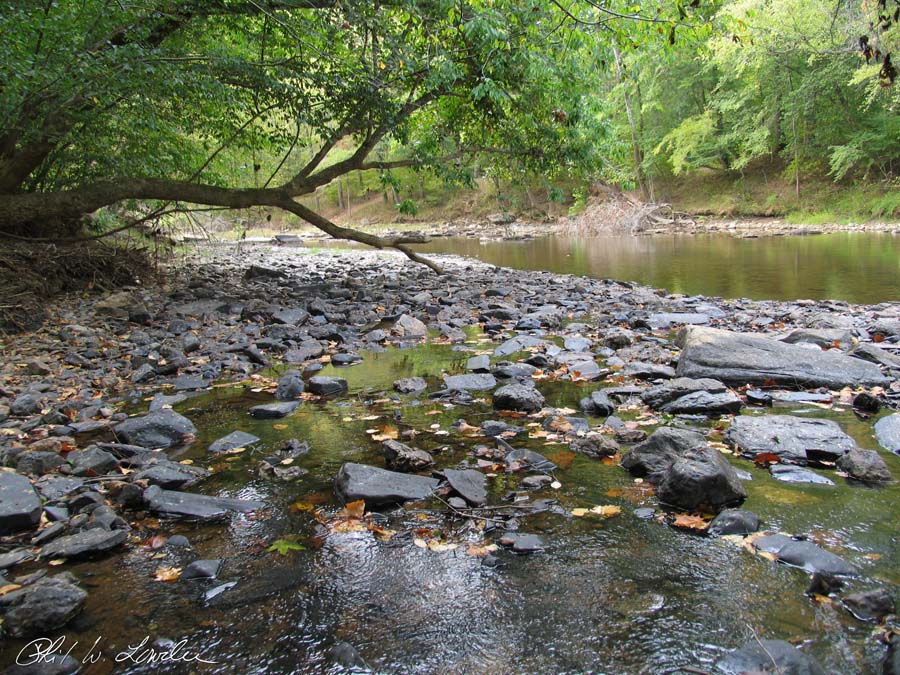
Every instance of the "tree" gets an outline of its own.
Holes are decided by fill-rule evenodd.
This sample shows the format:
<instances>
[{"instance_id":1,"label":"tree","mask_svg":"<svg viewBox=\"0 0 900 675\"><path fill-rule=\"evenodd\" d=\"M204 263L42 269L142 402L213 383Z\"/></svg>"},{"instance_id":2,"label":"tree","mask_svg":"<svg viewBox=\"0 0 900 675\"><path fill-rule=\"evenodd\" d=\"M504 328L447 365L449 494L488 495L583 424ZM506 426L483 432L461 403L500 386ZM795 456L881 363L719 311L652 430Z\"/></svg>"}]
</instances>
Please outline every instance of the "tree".
<instances>
[{"instance_id":1,"label":"tree","mask_svg":"<svg viewBox=\"0 0 900 675\"><path fill-rule=\"evenodd\" d=\"M397 248L413 259L423 260L407 247L418 237L384 238L338 226L295 200L351 171L386 170L400 166L447 167L447 161L476 153L515 155L535 167L566 162L568 134L546 132L560 126L552 80L578 59L565 53L567 35L555 8L534 0L388 0L380 3L358 0L130 0L43 1L5 7L0 24L4 38L0 75L0 230L17 236L58 235L93 210L127 200L151 200L164 204L188 203L241 209L255 206L283 208L331 235L376 246ZM252 187L245 172L237 184L222 160L227 153L261 151L272 159L269 166L254 165ZM405 156L388 159L371 158L391 140L403 145ZM338 146L345 151L342 159L333 159Z\"/></svg>"}]
</instances>

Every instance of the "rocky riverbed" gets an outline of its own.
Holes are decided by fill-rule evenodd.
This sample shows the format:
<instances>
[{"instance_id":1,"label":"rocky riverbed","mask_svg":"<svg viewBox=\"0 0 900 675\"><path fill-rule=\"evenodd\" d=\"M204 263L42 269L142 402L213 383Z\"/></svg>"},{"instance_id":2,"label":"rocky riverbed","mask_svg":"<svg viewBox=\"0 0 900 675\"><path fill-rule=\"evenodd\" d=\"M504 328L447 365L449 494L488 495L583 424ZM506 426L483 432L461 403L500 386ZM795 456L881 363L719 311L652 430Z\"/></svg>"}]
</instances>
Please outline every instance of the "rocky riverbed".
<instances>
[{"instance_id":1,"label":"rocky riverbed","mask_svg":"<svg viewBox=\"0 0 900 675\"><path fill-rule=\"evenodd\" d=\"M900 469L900 305L755 301L669 294L634 284L497 268L453 257L440 260L452 275L440 276L390 253L302 254L289 248L255 248L238 256L218 253L174 271L165 286L60 301L38 333L5 339L0 373L0 606L9 671L32 638L63 634L83 642L98 632L146 633L161 653L184 637L229 658L210 672L248 672L261 666L252 646L230 652L222 643L229 631L246 630L236 641L278 643L270 628L239 626L237 610L305 584L313 615L324 597L375 586L343 609L379 604L377 589L401 595L404 587L450 592L460 582L457 606L466 606L472 589L495 581L531 586L518 606L556 614L567 638L541 655L478 643L475 653L436 666L423 634L397 649L362 636L389 616L335 625L320 619L314 645L293 651L310 672L369 667L378 672L581 672L621 667L623 672L659 672L680 666L712 672L899 672L893 615L898 576L896 478ZM622 579L659 564L639 557L643 543L661 538L710 565L663 631L700 629L710 634L678 648L675 642L645 653L596 641L569 654L570 635L584 631L613 634L665 612L690 587L690 572L674 588L630 592ZM716 635L716 621L684 613L719 583L714 573L725 561L764 572L795 586L783 589L794 617L786 626L759 618L748 635ZM600 592L611 604L649 601L605 626L575 629L574 610L584 598L546 578L566 573L593 588L589 538L611 537L633 568L619 580L620 599ZM126 626L115 619L130 598L153 597L150 625ZM330 555L380 570L381 581L320 569ZM96 672L179 672L174 665L96 664ZM814 531L793 531L783 510L819 510ZM403 626L418 624L436 601L412 593ZM288 649L269 661L270 672L292 672ZM81 660L59 648L58 670L72 673ZM294 582L286 586L274 561L290 560ZM184 618L198 612L210 615L200 628ZM465 643L467 625L444 628ZM469 626L469 635L483 637L491 624ZM767 607L765 584L756 581L761 607ZM325 455L323 437L343 445ZM113 590L117 575L127 575L129 586ZM443 564L464 580L442 576Z\"/></svg>"}]
</instances>

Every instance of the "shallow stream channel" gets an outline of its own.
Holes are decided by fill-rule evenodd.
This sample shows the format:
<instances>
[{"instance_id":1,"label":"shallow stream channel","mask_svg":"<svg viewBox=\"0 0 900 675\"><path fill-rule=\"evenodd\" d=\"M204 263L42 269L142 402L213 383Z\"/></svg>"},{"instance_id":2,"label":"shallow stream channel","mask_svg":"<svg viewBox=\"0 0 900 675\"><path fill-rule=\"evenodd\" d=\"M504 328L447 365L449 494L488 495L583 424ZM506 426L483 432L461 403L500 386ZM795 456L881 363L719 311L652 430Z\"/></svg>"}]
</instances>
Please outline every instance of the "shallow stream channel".
<instances>
[{"instance_id":1,"label":"shallow stream channel","mask_svg":"<svg viewBox=\"0 0 900 675\"><path fill-rule=\"evenodd\" d=\"M474 319L460 331L437 331L431 321L426 339L346 343L330 352L352 351L351 366L336 367L325 354L305 376L344 378L348 391L325 397L302 392L296 411L275 420L248 416L252 406L272 403L276 384L289 368L273 349L271 364L236 381L218 380L172 407L197 427L190 444L165 450L169 459L213 473L186 491L259 502L263 507L214 519L170 519L150 508L129 510L129 544L112 555L50 562L50 572L71 572L88 595L83 610L63 628L47 634L65 636L57 651L70 651L88 673L199 673L272 675L365 672L405 675L487 675L735 673L723 660L738 647L766 640L789 640L830 674L881 675L892 619L859 620L841 598L878 588L896 597L900 581L900 457L876 443L873 424L894 414L895 392L872 362L878 385L785 387L767 377L757 385L698 388L734 398L741 415L665 412L641 398L650 387L671 384L679 353L673 342L682 323L728 322L743 311L741 330L747 334L764 314L773 322L850 312L860 324L890 313L893 307L806 306L744 304L711 311L719 301L593 282L580 291L586 300L549 327L515 330L529 315L529 302L509 300L510 321ZM622 468L622 459L659 427L695 430L741 482L747 498L738 506L759 516L761 532L794 535L840 558L853 572L811 576L812 567L778 561L779 553L756 548L759 534L714 536L707 532L714 510L664 507L649 476ZM832 420L859 448L876 451L895 480L875 485L852 480L827 453L809 456L802 483L776 477L771 467L785 458L741 448L726 434L733 419L771 416ZM429 453L435 465L410 472L427 476L444 469L471 469L484 476L486 500L465 500L443 481L429 498L394 504L364 504L335 490L335 476L347 462L384 468L391 440ZM526 378L544 396L538 412L496 405L497 387L510 383L497 368L532 361ZM550 290L531 301L531 310L582 281L506 271L496 282ZM451 286L481 293L494 271L460 263ZM145 387L127 394L118 405L119 418L146 414L155 389ZM498 377L492 387L454 386L444 378L488 369ZM259 439L215 455L208 446L238 429ZM75 436L79 447L115 440L114 432L99 424ZM178 578L197 559L222 561L213 578ZM25 637L2 642L0 666L11 665L30 641ZM353 258L319 254L325 262L300 266L324 276ZM587 299L609 288L609 315L599 323ZM608 389L615 410L603 412L589 402L597 389ZM423 377L425 391L399 393L395 381ZM6 572L10 578L47 567L31 561ZM578 358L560 356L582 351L597 369L578 371ZM537 452L547 462L512 458L519 448ZM178 643L180 658L148 661ZM367 328L390 332L398 320L388 307L388 322ZM194 329L205 341L212 330L208 316ZM655 325L646 312L675 311ZM136 328L123 323L108 334L131 335ZM863 406L859 393L868 392L882 404ZM877 339L890 355L894 337ZM519 349L504 340L527 334ZM364 268L383 265L366 257ZM762 672L820 673L787 669Z\"/></svg>"}]
</instances>

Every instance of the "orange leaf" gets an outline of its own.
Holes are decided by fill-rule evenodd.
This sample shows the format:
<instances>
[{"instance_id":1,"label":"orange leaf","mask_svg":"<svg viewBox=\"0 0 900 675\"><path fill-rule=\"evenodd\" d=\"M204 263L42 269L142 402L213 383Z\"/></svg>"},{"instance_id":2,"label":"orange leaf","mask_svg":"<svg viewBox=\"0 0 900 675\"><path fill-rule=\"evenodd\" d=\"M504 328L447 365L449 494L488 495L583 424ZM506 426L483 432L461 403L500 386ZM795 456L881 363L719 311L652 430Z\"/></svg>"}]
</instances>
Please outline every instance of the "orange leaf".
<instances>
[{"instance_id":1,"label":"orange leaf","mask_svg":"<svg viewBox=\"0 0 900 675\"><path fill-rule=\"evenodd\" d=\"M673 523L672 521L673 526L683 529L686 529L700 532L704 532L708 528L709 524L706 520L701 517L684 513L680 513L675 516Z\"/></svg>"},{"instance_id":2,"label":"orange leaf","mask_svg":"<svg viewBox=\"0 0 900 675\"><path fill-rule=\"evenodd\" d=\"M162 582L173 582L179 580L181 573L181 568L175 567L170 567L160 566L155 573L155 580Z\"/></svg>"},{"instance_id":3,"label":"orange leaf","mask_svg":"<svg viewBox=\"0 0 900 675\"><path fill-rule=\"evenodd\" d=\"M365 500L357 500L346 504L344 508L338 513L338 516L350 518L363 518L365 511Z\"/></svg>"},{"instance_id":4,"label":"orange leaf","mask_svg":"<svg viewBox=\"0 0 900 675\"><path fill-rule=\"evenodd\" d=\"M760 452L762 453L757 453L753 460L756 465L762 467L768 466L772 464L776 464L782 462L779 456L769 452Z\"/></svg>"}]
</instances>

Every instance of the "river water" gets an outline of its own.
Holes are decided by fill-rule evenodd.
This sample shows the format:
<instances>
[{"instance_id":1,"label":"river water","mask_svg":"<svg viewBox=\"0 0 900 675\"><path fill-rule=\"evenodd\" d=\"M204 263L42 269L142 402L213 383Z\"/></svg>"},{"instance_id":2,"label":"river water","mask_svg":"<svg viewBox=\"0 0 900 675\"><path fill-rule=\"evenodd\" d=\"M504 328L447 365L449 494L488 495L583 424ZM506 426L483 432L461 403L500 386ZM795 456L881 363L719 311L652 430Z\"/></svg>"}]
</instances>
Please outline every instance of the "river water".
<instances>
[{"instance_id":1,"label":"river water","mask_svg":"<svg viewBox=\"0 0 900 675\"><path fill-rule=\"evenodd\" d=\"M519 241L485 241L460 237L435 239L432 243L415 249L435 253L448 253L477 258L492 264L520 269L539 269L561 273L632 281L677 293L758 299L834 299L857 303L874 303L900 300L900 236L887 233L862 233L841 232L808 236L739 238L723 234L690 236L662 235L649 237L609 236L582 238L551 236Z\"/></svg>"}]
</instances>

